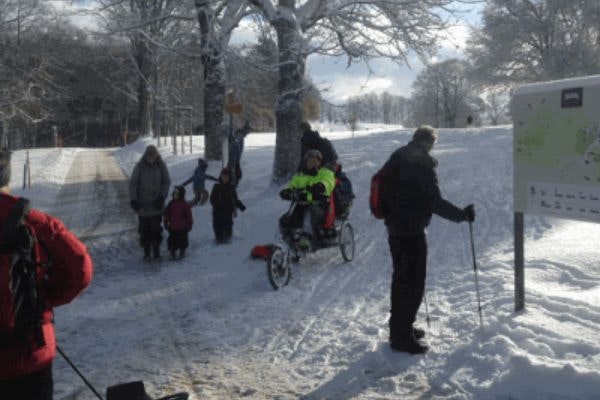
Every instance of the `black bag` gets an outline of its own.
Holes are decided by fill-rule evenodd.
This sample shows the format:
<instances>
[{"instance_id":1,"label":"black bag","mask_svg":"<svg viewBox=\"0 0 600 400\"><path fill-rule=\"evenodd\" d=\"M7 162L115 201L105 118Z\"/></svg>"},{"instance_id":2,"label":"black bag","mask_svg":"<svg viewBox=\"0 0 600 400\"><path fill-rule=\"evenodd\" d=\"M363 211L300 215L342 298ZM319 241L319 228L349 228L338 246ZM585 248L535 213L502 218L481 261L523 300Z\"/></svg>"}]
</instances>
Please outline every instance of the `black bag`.
<instances>
[{"instance_id":1,"label":"black bag","mask_svg":"<svg viewBox=\"0 0 600 400\"><path fill-rule=\"evenodd\" d=\"M0 268L9 268L9 304L0 305L3 309L3 315L0 315L0 345L9 345L20 338L27 337L29 333L34 332L37 346L45 345L42 329L42 308L37 289L37 272L38 264L35 249L36 239L30 227L25 224L24 220L29 210L29 201L21 197L15 204L3 224L0 245Z\"/></svg>"}]
</instances>

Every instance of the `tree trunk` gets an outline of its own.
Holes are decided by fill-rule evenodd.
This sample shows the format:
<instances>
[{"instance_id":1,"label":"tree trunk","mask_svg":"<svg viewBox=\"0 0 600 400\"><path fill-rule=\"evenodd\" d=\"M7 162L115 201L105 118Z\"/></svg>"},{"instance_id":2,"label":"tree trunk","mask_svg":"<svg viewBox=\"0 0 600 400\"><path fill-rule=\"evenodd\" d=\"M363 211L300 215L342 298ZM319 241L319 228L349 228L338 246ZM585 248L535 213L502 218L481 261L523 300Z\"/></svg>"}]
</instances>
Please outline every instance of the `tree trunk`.
<instances>
[{"instance_id":1,"label":"tree trunk","mask_svg":"<svg viewBox=\"0 0 600 400\"><path fill-rule=\"evenodd\" d=\"M134 52L138 69L139 79L137 94L138 100L138 110L139 132L141 136L146 136L152 133L151 95L149 85L152 69L151 55L148 40L142 37L137 37L133 42Z\"/></svg>"},{"instance_id":2,"label":"tree trunk","mask_svg":"<svg viewBox=\"0 0 600 400\"><path fill-rule=\"evenodd\" d=\"M4 128L4 121L0 120L0 148L8 148L8 137L5 129Z\"/></svg>"},{"instance_id":3,"label":"tree trunk","mask_svg":"<svg viewBox=\"0 0 600 400\"><path fill-rule=\"evenodd\" d=\"M273 23L278 39L279 70L278 93L275 110L276 124L276 142L272 181L278 184L286 182L295 171L300 160L300 133L299 126L303 118L300 97L302 93L306 58L302 53L302 46L303 40L302 33L296 22L285 18L281 18Z\"/></svg>"},{"instance_id":4,"label":"tree trunk","mask_svg":"<svg viewBox=\"0 0 600 400\"><path fill-rule=\"evenodd\" d=\"M204 65L204 92L203 96L204 100L204 129L205 151L205 158L209 160L219 160L222 158L221 151L221 145L222 139L220 135L224 116L225 92L225 67L222 59L222 55L218 55L205 60Z\"/></svg>"}]
</instances>

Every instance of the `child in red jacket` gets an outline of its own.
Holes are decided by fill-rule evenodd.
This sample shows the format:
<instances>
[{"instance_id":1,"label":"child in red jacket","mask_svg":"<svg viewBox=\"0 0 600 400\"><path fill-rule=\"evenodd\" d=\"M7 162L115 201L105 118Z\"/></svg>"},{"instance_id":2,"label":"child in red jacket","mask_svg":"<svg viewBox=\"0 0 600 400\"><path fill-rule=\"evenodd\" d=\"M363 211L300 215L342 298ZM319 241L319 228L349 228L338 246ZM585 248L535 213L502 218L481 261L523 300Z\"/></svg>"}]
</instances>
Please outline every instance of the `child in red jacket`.
<instances>
[{"instance_id":1,"label":"child in red jacket","mask_svg":"<svg viewBox=\"0 0 600 400\"><path fill-rule=\"evenodd\" d=\"M182 186L176 186L172 194L173 198L168 204L164 214L164 225L169 233L167 244L171 255L171 259L182 259L185 255L185 251L188 246L188 232L192 231L193 219L190 205L185 200L185 188ZM179 255L176 254L179 249Z\"/></svg>"}]
</instances>

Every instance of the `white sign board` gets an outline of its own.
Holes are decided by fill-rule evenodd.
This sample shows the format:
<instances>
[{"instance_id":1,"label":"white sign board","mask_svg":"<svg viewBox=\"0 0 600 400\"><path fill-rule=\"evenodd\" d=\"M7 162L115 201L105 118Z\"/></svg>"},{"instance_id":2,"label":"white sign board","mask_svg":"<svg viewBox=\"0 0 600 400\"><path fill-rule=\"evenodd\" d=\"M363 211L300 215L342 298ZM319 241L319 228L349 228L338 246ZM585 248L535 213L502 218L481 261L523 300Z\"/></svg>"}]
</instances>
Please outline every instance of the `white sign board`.
<instances>
[{"instance_id":1,"label":"white sign board","mask_svg":"<svg viewBox=\"0 0 600 400\"><path fill-rule=\"evenodd\" d=\"M517 88L512 101L514 172L514 212L550 215L586 221L600 222L600 75L526 85Z\"/></svg>"}]
</instances>

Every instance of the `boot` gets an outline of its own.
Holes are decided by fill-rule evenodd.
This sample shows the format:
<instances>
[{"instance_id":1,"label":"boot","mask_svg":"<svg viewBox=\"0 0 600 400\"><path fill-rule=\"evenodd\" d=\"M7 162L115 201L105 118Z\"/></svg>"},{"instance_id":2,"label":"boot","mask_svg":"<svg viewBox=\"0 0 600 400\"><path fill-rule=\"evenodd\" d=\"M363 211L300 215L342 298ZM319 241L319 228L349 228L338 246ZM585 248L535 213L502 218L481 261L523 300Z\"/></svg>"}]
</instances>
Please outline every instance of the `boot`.
<instances>
[{"instance_id":1,"label":"boot","mask_svg":"<svg viewBox=\"0 0 600 400\"><path fill-rule=\"evenodd\" d=\"M176 252L175 250L170 250L170 259L173 260L177 259Z\"/></svg>"},{"instance_id":2,"label":"boot","mask_svg":"<svg viewBox=\"0 0 600 400\"><path fill-rule=\"evenodd\" d=\"M153 259L159 259L161 258L160 253L160 245L158 244L153 244L152 247Z\"/></svg>"},{"instance_id":3,"label":"boot","mask_svg":"<svg viewBox=\"0 0 600 400\"><path fill-rule=\"evenodd\" d=\"M412 334L397 337L390 342L390 347L394 350L400 352L405 352L411 354L423 354L428 351L428 346L424 345L417 341Z\"/></svg>"},{"instance_id":4,"label":"boot","mask_svg":"<svg viewBox=\"0 0 600 400\"><path fill-rule=\"evenodd\" d=\"M150 245L144 245L143 250L144 248L144 261L149 261L151 260L150 251Z\"/></svg>"},{"instance_id":5,"label":"boot","mask_svg":"<svg viewBox=\"0 0 600 400\"><path fill-rule=\"evenodd\" d=\"M185 249L180 249L180 253L178 259L181 259L185 257L186 251Z\"/></svg>"}]
</instances>

